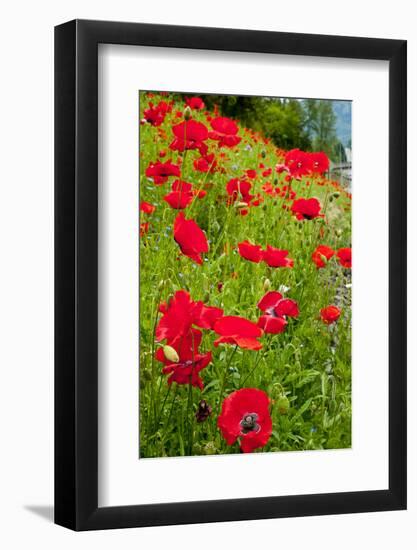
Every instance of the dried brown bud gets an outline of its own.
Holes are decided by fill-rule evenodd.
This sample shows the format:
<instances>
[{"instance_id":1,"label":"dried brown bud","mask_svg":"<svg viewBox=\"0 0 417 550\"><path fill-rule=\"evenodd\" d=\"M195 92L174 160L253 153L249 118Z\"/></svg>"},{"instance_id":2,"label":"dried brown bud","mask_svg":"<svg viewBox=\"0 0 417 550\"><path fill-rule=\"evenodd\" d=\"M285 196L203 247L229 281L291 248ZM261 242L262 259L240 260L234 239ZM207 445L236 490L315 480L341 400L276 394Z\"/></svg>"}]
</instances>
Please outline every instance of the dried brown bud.
<instances>
[{"instance_id":1,"label":"dried brown bud","mask_svg":"<svg viewBox=\"0 0 417 550\"><path fill-rule=\"evenodd\" d=\"M205 400L201 400L199 403L198 408L195 415L197 422L201 423L205 421L210 415L212 411L211 407Z\"/></svg>"}]
</instances>

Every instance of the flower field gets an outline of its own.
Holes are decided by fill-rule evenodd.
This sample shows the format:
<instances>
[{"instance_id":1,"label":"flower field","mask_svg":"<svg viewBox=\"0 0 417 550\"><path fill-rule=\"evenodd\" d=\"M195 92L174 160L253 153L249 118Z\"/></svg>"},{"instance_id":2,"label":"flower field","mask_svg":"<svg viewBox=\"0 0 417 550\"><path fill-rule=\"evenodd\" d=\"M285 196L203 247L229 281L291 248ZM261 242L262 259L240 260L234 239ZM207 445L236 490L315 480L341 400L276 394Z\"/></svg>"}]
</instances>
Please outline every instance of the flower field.
<instances>
[{"instance_id":1,"label":"flower field","mask_svg":"<svg viewBox=\"0 0 417 550\"><path fill-rule=\"evenodd\" d=\"M329 159L322 151L282 150L263 135L222 114L216 106L208 111L201 96L140 92L140 454L140 458L260 452L313 450L351 447L351 194L339 182L328 179Z\"/></svg>"}]
</instances>

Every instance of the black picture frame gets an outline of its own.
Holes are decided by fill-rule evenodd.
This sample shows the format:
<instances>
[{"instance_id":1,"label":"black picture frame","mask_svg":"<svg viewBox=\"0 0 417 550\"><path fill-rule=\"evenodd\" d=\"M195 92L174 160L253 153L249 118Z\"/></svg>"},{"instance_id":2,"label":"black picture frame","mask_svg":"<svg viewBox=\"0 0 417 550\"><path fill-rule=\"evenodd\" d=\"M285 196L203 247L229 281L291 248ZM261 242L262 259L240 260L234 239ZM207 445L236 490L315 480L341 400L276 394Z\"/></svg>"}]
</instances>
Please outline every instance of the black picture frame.
<instances>
[{"instance_id":1,"label":"black picture frame","mask_svg":"<svg viewBox=\"0 0 417 550\"><path fill-rule=\"evenodd\" d=\"M74 530L86 530L316 515L395 510L406 509L406 112L406 40L394 40L211 28L204 28L96 21L75 20L55 27L55 523ZM98 507L98 313L98 43L165 47L378 60L389 61L389 404L389 489L382 490L176 503L110 507Z\"/></svg>"}]
</instances>

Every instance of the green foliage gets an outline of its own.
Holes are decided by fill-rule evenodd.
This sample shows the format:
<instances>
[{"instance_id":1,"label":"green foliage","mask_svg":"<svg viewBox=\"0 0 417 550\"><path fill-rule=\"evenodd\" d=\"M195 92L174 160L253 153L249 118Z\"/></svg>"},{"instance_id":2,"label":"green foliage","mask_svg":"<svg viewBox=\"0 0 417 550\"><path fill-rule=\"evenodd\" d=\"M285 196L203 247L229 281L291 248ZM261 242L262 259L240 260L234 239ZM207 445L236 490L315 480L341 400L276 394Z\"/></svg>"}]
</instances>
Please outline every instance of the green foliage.
<instances>
[{"instance_id":1,"label":"green foliage","mask_svg":"<svg viewBox=\"0 0 417 550\"><path fill-rule=\"evenodd\" d=\"M260 97L206 95L202 97L210 110L217 105L221 113L225 116L237 119L245 126L260 132L272 140L276 146L285 149L299 148L310 151L312 145L308 133L305 129L305 113L300 101L293 99L287 99Z\"/></svg>"},{"instance_id":2,"label":"green foliage","mask_svg":"<svg viewBox=\"0 0 417 550\"><path fill-rule=\"evenodd\" d=\"M284 207L286 198L266 196L261 187L268 179L260 175L259 162L273 170L279 159L272 145L255 145L244 137L239 145L231 150L225 149L226 157L221 161L224 172L202 173L194 171L193 162L199 155L197 151L182 153L182 179L192 183L198 189L207 187L207 195L202 200L196 199L185 211L185 217L194 219L205 232L211 248L201 267L181 254L171 231L177 213L162 200L170 188L170 183L157 186L145 176L145 171L150 162L155 162L161 149L168 151L167 158L177 159L177 155L169 152L172 120L168 116L162 127L140 126L140 198L156 206L156 211L150 216L142 215L141 221L151 223L140 243L140 457L153 457L239 453L239 444L228 446L217 427L217 418L221 405L221 387L224 396L243 386L264 389L272 401L273 432L267 445L256 452L346 448L351 446L351 274L333 258L319 271L311 260L311 254L319 243L336 249L350 246L351 236L350 199L344 192L330 201L334 188L328 183L321 185L321 179L307 178L291 183L298 196L314 196L320 199L328 224L319 219L299 222ZM257 352L224 345L213 347L215 334L205 330L201 350L213 352L213 361L201 374L205 384L204 390L168 384L154 355L158 345L154 337L159 305L180 289L187 289L194 300L203 300L209 305L223 308L226 315L240 315L256 322L260 313L257 304L264 294L266 278L272 291L287 288L286 296L297 301L301 312L298 318L289 318L285 333L261 337L263 349ZM220 102L223 114L238 113L246 125L256 124L260 113L266 117L261 126L278 140L278 128L284 128L288 147L301 147L303 105L293 101L270 101L260 98L203 97L208 107ZM254 193L261 193L265 201L259 206L250 208L248 216L241 216L233 205L227 205L225 187L229 178L241 176L248 169L259 170L254 185ZM295 264L293 268L270 268L264 263L255 264L241 258L236 249L238 243L247 239L264 247L268 244L288 251ZM333 303L342 307L342 315L337 323L328 327L319 318L320 308ZM197 423L194 416L201 398L212 406L212 414L205 422ZM316 105L311 105L310 126L326 119L315 114ZM173 112L184 110L183 98L177 95ZM143 93L140 106L142 114L149 101ZM195 118L206 123L203 112L192 112ZM280 186L285 183L283 174L276 177ZM323 141L325 137L322 128L316 131Z\"/></svg>"}]
</instances>

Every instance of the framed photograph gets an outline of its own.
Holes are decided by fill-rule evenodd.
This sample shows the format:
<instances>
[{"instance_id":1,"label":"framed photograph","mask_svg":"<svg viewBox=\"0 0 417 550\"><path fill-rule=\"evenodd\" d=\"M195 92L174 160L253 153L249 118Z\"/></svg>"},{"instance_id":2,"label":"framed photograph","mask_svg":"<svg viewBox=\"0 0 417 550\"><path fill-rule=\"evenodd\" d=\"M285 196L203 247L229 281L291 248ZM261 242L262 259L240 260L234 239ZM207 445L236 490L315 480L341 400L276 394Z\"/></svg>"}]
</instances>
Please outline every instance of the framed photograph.
<instances>
[{"instance_id":1,"label":"framed photograph","mask_svg":"<svg viewBox=\"0 0 417 550\"><path fill-rule=\"evenodd\" d=\"M56 261L55 400L55 523L76 530L84 530L393 510L406 508L406 41L394 40L76 20L55 28L55 255Z\"/></svg>"}]
</instances>

